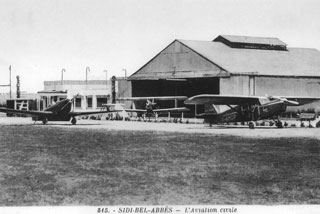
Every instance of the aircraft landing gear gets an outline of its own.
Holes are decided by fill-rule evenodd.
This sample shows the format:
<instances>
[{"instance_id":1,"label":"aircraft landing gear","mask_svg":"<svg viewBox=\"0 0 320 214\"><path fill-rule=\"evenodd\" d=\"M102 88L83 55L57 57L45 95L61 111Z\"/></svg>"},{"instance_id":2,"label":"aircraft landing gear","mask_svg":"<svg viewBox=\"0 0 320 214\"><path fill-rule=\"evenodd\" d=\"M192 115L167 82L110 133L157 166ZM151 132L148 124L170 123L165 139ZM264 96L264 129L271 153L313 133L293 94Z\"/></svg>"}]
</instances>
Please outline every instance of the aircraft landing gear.
<instances>
[{"instance_id":1,"label":"aircraft landing gear","mask_svg":"<svg viewBox=\"0 0 320 214\"><path fill-rule=\"evenodd\" d=\"M250 129L254 129L255 127L255 123L252 121L250 121L249 124L248 124Z\"/></svg>"},{"instance_id":2,"label":"aircraft landing gear","mask_svg":"<svg viewBox=\"0 0 320 214\"><path fill-rule=\"evenodd\" d=\"M73 117L71 121L72 125L75 125L77 121L75 117Z\"/></svg>"},{"instance_id":3,"label":"aircraft landing gear","mask_svg":"<svg viewBox=\"0 0 320 214\"><path fill-rule=\"evenodd\" d=\"M47 118L43 118L42 122L44 126L45 125L46 125L48 121L48 119Z\"/></svg>"}]
</instances>

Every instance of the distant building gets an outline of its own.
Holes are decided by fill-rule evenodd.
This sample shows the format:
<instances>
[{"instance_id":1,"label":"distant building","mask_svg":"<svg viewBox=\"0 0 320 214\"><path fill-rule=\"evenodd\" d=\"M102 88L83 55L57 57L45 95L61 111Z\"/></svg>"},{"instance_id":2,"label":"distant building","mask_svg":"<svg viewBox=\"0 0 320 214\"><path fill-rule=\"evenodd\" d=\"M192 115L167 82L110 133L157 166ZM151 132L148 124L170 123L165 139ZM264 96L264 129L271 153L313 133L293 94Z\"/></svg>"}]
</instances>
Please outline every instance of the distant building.
<instances>
[{"instance_id":1,"label":"distant building","mask_svg":"<svg viewBox=\"0 0 320 214\"><path fill-rule=\"evenodd\" d=\"M11 99L10 97L10 93L0 93L0 106L14 109L25 110L37 110L40 103L38 103L38 101L40 97L38 94L34 93L28 93L24 91L20 93L20 98L15 98L17 97L16 93L11 93ZM11 113L0 113L1 116L7 115L8 116L14 115Z\"/></svg>"},{"instance_id":2,"label":"distant building","mask_svg":"<svg viewBox=\"0 0 320 214\"><path fill-rule=\"evenodd\" d=\"M68 98L74 98L74 110L94 110L102 108L102 104L111 103L112 93L112 80L65 80L63 81L44 81L44 90L38 92L43 104L43 109L53 104L58 101ZM119 94L129 96L131 96L131 87L130 82L127 81L126 78L116 78L115 84L115 88L116 96Z\"/></svg>"}]
</instances>

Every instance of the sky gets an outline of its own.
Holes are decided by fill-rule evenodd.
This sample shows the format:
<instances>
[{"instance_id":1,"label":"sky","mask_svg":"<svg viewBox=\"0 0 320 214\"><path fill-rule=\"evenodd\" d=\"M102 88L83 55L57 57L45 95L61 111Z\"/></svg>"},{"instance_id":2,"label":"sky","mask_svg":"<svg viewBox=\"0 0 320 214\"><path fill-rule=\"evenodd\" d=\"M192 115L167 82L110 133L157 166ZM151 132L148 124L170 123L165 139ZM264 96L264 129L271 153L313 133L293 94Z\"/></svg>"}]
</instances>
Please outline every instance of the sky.
<instances>
[{"instance_id":1,"label":"sky","mask_svg":"<svg viewBox=\"0 0 320 214\"><path fill-rule=\"evenodd\" d=\"M89 67L88 80L109 78L114 75L120 77L125 75L124 68L128 76L134 73L175 39L182 39L210 41L219 35L232 35L276 37L288 44L289 47L300 47L320 49L320 1L316 0L49 0L0 0L0 85L9 84L9 65L12 69L12 90L15 91L16 75L20 76L21 90L33 93L44 89L43 81L56 80L61 80L61 72L64 68L63 80L86 80L86 68ZM9 92L8 87L0 87L0 93Z\"/></svg>"}]
</instances>

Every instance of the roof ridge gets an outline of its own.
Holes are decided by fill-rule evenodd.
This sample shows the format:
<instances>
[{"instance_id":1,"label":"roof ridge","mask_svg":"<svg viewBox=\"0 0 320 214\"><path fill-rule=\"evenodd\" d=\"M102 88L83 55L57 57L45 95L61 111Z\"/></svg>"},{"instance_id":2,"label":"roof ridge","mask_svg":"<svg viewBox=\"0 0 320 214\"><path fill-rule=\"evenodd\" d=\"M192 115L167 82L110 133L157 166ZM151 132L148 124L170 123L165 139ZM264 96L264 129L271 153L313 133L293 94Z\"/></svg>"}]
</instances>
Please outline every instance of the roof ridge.
<instances>
[{"instance_id":1,"label":"roof ridge","mask_svg":"<svg viewBox=\"0 0 320 214\"><path fill-rule=\"evenodd\" d=\"M287 46L287 44L278 38L274 37L268 37L246 36L228 35L220 35L213 40L213 41L222 42L228 42L232 44L256 44L263 45L282 46Z\"/></svg>"},{"instance_id":2,"label":"roof ridge","mask_svg":"<svg viewBox=\"0 0 320 214\"><path fill-rule=\"evenodd\" d=\"M257 38L261 38L270 39L268 38L273 39L279 39L280 41L280 39L276 37L272 37L260 36L252 36L238 35L230 35L222 34L218 36L227 36L238 37L242 37Z\"/></svg>"},{"instance_id":3,"label":"roof ridge","mask_svg":"<svg viewBox=\"0 0 320 214\"><path fill-rule=\"evenodd\" d=\"M289 51L291 49L301 49L312 50L319 51L317 48L313 48L303 47L288 47Z\"/></svg>"},{"instance_id":4,"label":"roof ridge","mask_svg":"<svg viewBox=\"0 0 320 214\"><path fill-rule=\"evenodd\" d=\"M187 39L174 39L177 41L188 41L201 42L211 42L213 41L201 40Z\"/></svg>"}]
</instances>

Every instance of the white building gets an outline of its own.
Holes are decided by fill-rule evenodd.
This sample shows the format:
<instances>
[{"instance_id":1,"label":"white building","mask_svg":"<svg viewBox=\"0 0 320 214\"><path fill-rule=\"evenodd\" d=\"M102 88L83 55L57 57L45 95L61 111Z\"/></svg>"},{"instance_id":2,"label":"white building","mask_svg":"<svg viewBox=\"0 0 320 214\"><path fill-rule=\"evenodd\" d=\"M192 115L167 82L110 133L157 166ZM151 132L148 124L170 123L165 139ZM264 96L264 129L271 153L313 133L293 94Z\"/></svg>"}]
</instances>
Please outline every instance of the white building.
<instances>
[{"instance_id":1,"label":"white building","mask_svg":"<svg viewBox=\"0 0 320 214\"><path fill-rule=\"evenodd\" d=\"M85 81L79 80L66 80L62 81L44 81L44 90L39 92L38 93L43 103L42 110L58 101L68 98L74 98L74 104L75 110L89 110L100 109L102 106L102 104L110 102L111 94L111 81L101 80L89 80Z\"/></svg>"},{"instance_id":2,"label":"white building","mask_svg":"<svg viewBox=\"0 0 320 214\"><path fill-rule=\"evenodd\" d=\"M41 102L39 102L38 109L44 109L58 101L68 98L74 98L74 111L87 110L94 110L101 109L102 104L111 103L112 95L112 80L64 80L62 81L44 81L44 90L39 92ZM131 82L127 81L127 78L120 77L115 79L115 98L120 97L128 96L129 98L131 95Z\"/></svg>"}]
</instances>

